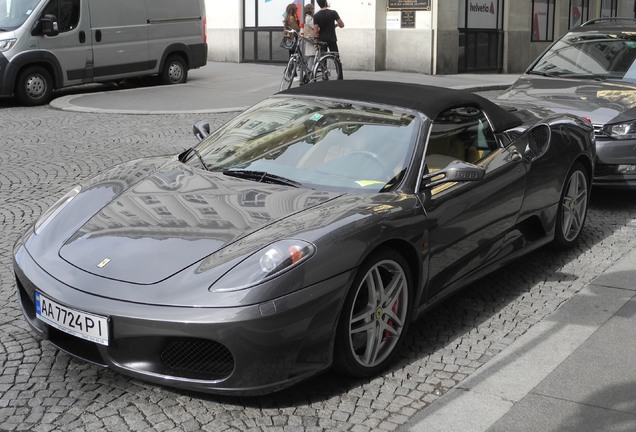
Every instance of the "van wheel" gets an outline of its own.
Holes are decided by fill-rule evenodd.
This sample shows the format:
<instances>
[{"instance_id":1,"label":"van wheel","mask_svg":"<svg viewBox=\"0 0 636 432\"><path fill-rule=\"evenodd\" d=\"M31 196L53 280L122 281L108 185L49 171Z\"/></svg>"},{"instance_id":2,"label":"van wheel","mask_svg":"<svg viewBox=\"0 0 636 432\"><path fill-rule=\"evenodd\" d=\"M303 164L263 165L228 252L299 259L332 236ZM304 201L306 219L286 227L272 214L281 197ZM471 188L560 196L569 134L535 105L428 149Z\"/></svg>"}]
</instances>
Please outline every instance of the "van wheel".
<instances>
[{"instance_id":1,"label":"van wheel","mask_svg":"<svg viewBox=\"0 0 636 432\"><path fill-rule=\"evenodd\" d=\"M178 56L170 56L167 60L164 67L163 71L161 75L161 80L163 84L176 84L185 83L187 79L188 70L185 62L182 57Z\"/></svg>"},{"instance_id":2,"label":"van wheel","mask_svg":"<svg viewBox=\"0 0 636 432\"><path fill-rule=\"evenodd\" d=\"M44 68L40 66L33 66L25 69L19 76L16 84L15 93L16 100L22 105L29 106L43 105L49 103L52 97L53 87L53 81L49 72Z\"/></svg>"}]
</instances>

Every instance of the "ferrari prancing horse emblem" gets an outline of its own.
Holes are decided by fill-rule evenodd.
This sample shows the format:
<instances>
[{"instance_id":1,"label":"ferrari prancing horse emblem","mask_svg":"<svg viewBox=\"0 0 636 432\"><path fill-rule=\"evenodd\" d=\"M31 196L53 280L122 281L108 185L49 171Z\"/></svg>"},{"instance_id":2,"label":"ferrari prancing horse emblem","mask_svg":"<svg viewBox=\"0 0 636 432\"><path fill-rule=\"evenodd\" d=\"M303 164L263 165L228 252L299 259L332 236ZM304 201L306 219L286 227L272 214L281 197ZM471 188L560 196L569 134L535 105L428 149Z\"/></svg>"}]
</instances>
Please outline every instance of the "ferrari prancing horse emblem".
<instances>
[{"instance_id":1,"label":"ferrari prancing horse emblem","mask_svg":"<svg viewBox=\"0 0 636 432\"><path fill-rule=\"evenodd\" d=\"M97 266L98 268L102 268L104 267L111 261L110 258L104 258Z\"/></svg>"}]
</instances>

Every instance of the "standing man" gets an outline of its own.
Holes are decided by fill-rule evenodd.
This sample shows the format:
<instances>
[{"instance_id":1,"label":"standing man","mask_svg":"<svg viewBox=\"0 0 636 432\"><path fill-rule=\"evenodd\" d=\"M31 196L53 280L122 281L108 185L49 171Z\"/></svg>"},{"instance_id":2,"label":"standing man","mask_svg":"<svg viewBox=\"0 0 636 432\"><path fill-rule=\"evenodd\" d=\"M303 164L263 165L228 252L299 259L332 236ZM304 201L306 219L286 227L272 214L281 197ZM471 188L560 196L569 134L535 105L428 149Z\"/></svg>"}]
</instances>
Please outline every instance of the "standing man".
<instances>
[{"instance_id":1,"label":"standing man","mask_svg":"<svg viewBox=\"0 0 636 432\"><path fill-rule=\"evenodd\" d=\"M336 32L336 25L340 28L344 28L344 23L340 18L338 13L334 10L329 9L329 5L327 4L327 0L316 0L321 10L314 14L314 29L317 39L328 44L329 51L338 52Z\"/></svg>"}]
</instances>

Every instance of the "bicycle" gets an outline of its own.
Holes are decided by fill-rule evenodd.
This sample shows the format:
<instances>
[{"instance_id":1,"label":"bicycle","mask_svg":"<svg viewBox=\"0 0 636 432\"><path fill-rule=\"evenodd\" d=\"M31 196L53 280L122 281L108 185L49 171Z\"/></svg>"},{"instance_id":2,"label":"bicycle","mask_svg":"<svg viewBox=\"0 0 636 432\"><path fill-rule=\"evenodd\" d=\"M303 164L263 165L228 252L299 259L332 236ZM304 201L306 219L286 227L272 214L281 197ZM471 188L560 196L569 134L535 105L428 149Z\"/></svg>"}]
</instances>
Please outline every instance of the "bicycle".
<instances>
[{"instance_id":1,"label":"bicycle","mask_svg":"<svg viewBox=\"0 0 636 432\"><path fill-rule=\"evenodd\" d=\"M295 77L299 76L299 85L307 84L312 82L335 79L339 80L343 80L342 65L338 53L327 51L327 43L308 38L301 36L294 29L286 29L287 32L293 34L295 41L293 46L290 50L292 53L283 74L283 78L280 87L281 91L292 87ZM317 47L312 67L310 67L303 54L301 41L307 41L316 45Z\"/></svg>"}]
</instances>

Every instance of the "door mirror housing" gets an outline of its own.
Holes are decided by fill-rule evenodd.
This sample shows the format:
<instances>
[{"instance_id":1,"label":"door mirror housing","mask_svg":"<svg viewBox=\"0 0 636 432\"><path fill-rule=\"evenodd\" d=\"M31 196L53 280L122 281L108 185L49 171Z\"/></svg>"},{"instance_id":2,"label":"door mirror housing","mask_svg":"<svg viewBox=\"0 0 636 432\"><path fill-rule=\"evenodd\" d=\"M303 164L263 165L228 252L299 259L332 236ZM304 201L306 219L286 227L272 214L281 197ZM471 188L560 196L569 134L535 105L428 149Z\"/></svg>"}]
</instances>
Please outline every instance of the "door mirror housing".
<instances>
[{"instance_id":1,"label":"door mirror housing","mask_svg":"<svg viewBox=\"0 0 636 432\"><path fill-rule=\"evenodd\" d=\"M452 162L442 169L431 173L425 174L422 179L424 188L431 188L443 183L454 182L464 182L481 181L485 176L485 169L481 167L462 161L457 160Z\"/></svg>"},{"instance_id":2,"label":"door mirror housing","mask_svg":"<svg viewBox=\"0 0 636 432\"><path fill-rule=\"evenodd\" d=\"M45 14L39 21L39 25L41 34L47 36L57 36L59 33L59 28L58 21L56 16L52 14Z\"/></svg>"},{"instance_id":3,"label":"door mirror housing","mask_svg":"<svg viewBox=\"0 0 636 432\"><path fill-rule=\"evenodd\" d=\"M193 126L193 133L200 141L206 138L210 133L210 125L208 122L204 121L197 121Z\"/></svg>"}]
</instances>

